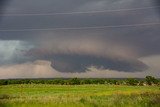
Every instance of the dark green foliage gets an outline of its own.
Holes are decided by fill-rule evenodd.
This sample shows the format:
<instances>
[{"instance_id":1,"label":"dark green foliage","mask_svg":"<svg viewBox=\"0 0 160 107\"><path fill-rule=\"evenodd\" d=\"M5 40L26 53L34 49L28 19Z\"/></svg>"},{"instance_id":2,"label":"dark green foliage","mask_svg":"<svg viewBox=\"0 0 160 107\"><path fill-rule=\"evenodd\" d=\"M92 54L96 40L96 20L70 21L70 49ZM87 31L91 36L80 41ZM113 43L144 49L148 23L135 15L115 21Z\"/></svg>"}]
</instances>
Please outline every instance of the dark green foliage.
<instances>
[{"instance_id":1,"label":"dark green foliage","mask_svg":"<svg viewBox=\"0 0 160 107\"><path fill-rule=\"evenodd\" d=\"M92 80L90 79L83 79L85 80L81 80L81 84L92 84Z\"/></svg>"},{"instance_id":2,"label":"dark green foliage","mask_svg":"<svg viewBox=\"0 0 160 107\"><path fill-rule=\"evenodd\" d=\"M144 86L144 81L139 81L139 86Z\"/></svg>"},{"instance_id":3,"label":"dark green foliage","mask_svg":"<svg viewBox=\"0 0 160 107\"><path fill-rule=\"evenodd\" d=\"M105 82L105 80L101 79L93 79L92 82L92 84L104 84Z\"/></svg>"},{"instance_id":4,"label":"dark green foliage","mask_svg":"<svg viewBox=\"0 0 160 107\"><path fill-rule=\"evenodd\" d=\"M133 78L128 78L126 81L127 85L132 85L133 86L138 84L139 82L139 81Z\"/></svg>"},{"instance_id":5,"label":"dark green foliage","mask_svg":"<svg viewBox=\"0 0 160 107\"><path fill-rule=\"evenodd\" d=\"M147 84L150 85L154 84L158 84L160 82L156 79L155 78L155 77L150 76L146 76L146 78L145 79Z\"/></svg>"},{"instance_id":6,"label":"dark green foliage","mask_svg":"<svg viewBox=\"0 0 160 107\"><path fill-rule=\"evenodd\" d=\"M138 85L142 86L146 84L149 85L155 84L156 85L160 84L160 81L151 76L146 76L145 80L140 80L132 78L118 80L119 79L99 79L101 78L97 79L81 79L77 78L67 79L22 79L6 80L0 80L0 85L18 84L47 84L64 85L75 85L92 84L98 84L119 85L131 85L133 86Z\"/></svg>"},{"instance_id":7,"label":"dark green foliage","mask_svg":"<svg viewBox=\"0 0 160 107\"><path fill-rule=\"evenodd\" d=\"M10 81L6 80L1 80L0 83L0 85L8 85L8 82Z\"/></svg>"},{"instance_id":8,"label":"dark green foliage","mask_svg":"<svg viewBox=\"0 0 160 107\"><path fill-rule=\"evenodd\" d=\"M69 85L80 85L81 81L80 83L80 79L76 78L74 78L69 81Z\"/></svg>"}]
</instances>

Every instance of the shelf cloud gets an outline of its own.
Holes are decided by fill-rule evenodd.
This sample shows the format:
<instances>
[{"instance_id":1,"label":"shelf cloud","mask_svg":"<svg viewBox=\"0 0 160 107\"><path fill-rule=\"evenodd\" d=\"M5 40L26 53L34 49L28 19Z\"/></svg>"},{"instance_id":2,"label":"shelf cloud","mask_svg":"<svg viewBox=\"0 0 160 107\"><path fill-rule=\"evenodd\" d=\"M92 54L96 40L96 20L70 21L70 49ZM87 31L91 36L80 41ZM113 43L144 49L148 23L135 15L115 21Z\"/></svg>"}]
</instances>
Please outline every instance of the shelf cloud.
<instances>
[{"instance_id":1,"label":"shelf cloud","mask_svg":"<svg viewBox=\"0 0 160 107\"><path fill-rule=\"evenodd\" d=\"M149 56L160 55L160 29L160 23L159 14L160 4L158 0L153 1L151 0L117 0L119 1L111 0L83 0L79 1L71 0L66 1L64 0L33 0L7 0L7 3L3 0L0 3L0 69L0 74L7 75L13 69L12 75L5 78L15 77L15 78L26 77L32 77L30 74L35 73L34 77L42 77L37 74L47 75L44 77L54 77L63 75L67 77L76 75L77 77L86 75L95 77L99 73L99 77L108 72L110 76L113 72L112 76L120 74L139 76L138 74L147 74L158 69L151 69L150 64L146 63L142 58L149 58L146 60L154 60ZM88 73L91 67L94 67L104 73L97 72ZM37 66L41 68L47 72L42 72ZM107 26L109 27L95 28L101 26ZM72 13L70 14L61 14L63 13ZM99 11L105 11L106 12L96 12ZM48 14L54 14L52 15L46 15Z\"/></svg>"}]
</instances>

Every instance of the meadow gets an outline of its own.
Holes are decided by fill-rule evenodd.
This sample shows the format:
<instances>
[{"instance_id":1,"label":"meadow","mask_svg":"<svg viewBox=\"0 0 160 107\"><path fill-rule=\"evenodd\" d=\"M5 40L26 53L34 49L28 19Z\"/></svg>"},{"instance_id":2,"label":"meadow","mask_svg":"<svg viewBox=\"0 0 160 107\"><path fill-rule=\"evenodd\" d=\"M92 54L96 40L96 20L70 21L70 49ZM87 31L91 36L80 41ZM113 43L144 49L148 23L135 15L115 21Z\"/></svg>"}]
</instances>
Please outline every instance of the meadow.
<instances>
[{"instance_id":1,"label":"meadow","mask_svg":"<svg viewBox=\"0 0 160 107\"><path fill-rule=\"evenodd\" d=\"M10 85L1 85L0 88L0 107L160 107L160 87L158 86L138 86L116 85L97 84L75 85L64 85L42 84L12 84Z\"/></svg>"}]
</instances>

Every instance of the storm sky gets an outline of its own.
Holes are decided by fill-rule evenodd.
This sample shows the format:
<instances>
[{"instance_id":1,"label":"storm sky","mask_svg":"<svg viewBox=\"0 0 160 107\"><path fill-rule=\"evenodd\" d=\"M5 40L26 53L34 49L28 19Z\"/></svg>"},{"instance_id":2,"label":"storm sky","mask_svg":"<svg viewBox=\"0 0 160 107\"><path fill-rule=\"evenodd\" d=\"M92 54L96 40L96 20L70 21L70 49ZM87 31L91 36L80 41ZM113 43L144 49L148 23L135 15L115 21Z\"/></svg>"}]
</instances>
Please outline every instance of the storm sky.
<instances>
[{"instance_id":1,"label":"storm sky","mask_svg":"<svg viewBox=\"0 0 160 107\"><path fill-rule=\"evenodd\" d=\"M118 78L125 77L142 77L149 75L160 77L160 2L157 0L1 0L0 3L0 79L7 78L25 78L70 77L114 77Z\"/></svg>"}]
</instances>

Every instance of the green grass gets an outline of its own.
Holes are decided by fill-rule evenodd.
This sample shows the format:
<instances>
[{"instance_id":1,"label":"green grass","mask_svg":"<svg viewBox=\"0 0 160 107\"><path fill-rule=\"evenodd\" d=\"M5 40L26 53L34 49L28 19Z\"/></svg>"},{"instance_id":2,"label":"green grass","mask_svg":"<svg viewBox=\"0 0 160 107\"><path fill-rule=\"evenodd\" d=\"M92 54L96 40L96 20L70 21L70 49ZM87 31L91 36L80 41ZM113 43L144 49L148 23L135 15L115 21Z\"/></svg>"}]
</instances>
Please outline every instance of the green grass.
<instances>
[{"instance_id":1,"label":"green grass","mask_svg":"<svg viewBox=\"0 0 160 107\"><path fill-rule=\"evenodd\" d=\"M125 86L103 85L56 85L34 84L25 84L23 85L6 85L0 86L0 107L108 107L159 107L160 105L160 87L156 86Z\"/></svg>"}]
</instances>

